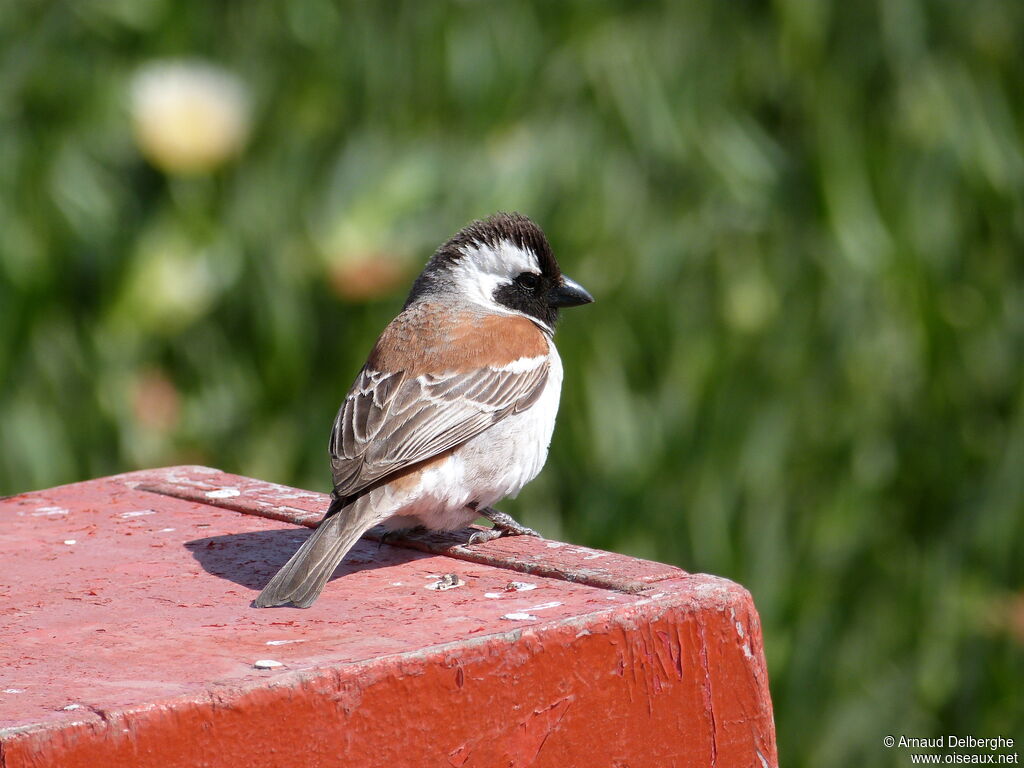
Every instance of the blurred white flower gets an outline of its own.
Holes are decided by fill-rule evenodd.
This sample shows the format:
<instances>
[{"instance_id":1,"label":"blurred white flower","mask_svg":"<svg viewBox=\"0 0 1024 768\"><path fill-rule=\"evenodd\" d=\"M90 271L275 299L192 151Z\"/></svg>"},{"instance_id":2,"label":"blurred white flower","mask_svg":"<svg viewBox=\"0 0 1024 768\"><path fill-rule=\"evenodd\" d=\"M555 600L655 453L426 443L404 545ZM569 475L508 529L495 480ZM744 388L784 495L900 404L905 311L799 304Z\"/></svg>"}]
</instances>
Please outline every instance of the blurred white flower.
<instances>
[{"instance_id":1,"label":"blurred white flower","mask_svg":"<svg viewBox=\"0 0 1024 768\"><path fill-rule=\"evenodd\" d=\"M197 61L178 60L155 62L144 66L134 76L131 88L131 106L136 138L141 150L154 165L169 173L198 173L212 170L240 151L244 145L250 128L250 100L247 88L236 75L215 66Z\"/></svg>"}]
</instances>

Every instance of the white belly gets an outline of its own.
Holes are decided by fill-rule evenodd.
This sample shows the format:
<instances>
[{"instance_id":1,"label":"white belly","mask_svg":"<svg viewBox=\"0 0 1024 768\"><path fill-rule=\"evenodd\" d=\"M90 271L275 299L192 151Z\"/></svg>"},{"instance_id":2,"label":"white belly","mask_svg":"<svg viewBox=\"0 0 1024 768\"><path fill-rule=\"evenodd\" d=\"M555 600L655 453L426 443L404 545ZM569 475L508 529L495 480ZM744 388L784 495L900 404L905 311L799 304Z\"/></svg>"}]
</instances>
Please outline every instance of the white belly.
<instances>
[{"instance_id":1,"label":"white belly","mask_svg":"<svg viewBox=\"0 0 1024 768\"><path fill-rule=\"evenodd\" d=\"M400 502L394 516L384 523L389 528L401 528L422 525L435 530L452 530L465 527L479 515L466 506L475 501L479 507L490 506L507 497L515 497L524 486L539 474L546 460L558 410L563 372L561 361L554 344L550 343L549 371L544 391L532 407L522 413L508 417L458 448L449 461L424 472L417 488Z\"/></svg>"}]
</instances>

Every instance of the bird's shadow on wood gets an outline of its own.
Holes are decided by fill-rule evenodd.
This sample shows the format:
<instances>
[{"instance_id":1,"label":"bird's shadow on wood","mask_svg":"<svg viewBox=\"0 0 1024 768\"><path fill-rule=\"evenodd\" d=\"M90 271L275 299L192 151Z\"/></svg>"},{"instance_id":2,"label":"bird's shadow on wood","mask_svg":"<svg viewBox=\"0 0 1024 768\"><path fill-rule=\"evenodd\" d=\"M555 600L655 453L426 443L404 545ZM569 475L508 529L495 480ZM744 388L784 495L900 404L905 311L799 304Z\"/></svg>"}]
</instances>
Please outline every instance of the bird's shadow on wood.
<instances>
[{"instance_id":1,"label":"bird's shadow on wood","mask_svg":"<svg viewBox=\"0 0 1024 768\"><path fill-rule=\"evenodd\" d=\"M276 572L282 567L312 531L304 528L291 527L286 529L266 530L213 536L185 542L185 546L204 570L213 575L251 589L261 590ZM429 556L415 550L396 547L363 539L347 554L332 576L332 580L353 572L393 566Z\"/></svg>"}]
</instances>

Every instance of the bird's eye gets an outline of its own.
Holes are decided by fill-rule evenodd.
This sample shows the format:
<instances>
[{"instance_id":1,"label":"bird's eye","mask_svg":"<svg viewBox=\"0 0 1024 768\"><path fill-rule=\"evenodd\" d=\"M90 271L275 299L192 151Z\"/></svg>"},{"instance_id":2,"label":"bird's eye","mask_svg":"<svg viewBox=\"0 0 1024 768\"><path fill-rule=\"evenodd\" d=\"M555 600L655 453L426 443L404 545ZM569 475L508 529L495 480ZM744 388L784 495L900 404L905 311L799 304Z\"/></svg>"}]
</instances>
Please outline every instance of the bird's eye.
<instances>
[{"instance_id":1,"label":"bird's eye","mask_svg":"<svg viewBox=\"0 0 1024 768\"><path fill-rule=\"evenodd\" d=\"M516 282L522 287L531 290L536 289L540 283L540 276L534 273L525 272L521 274L516 278Z\"/></svg>"}]
</instances>

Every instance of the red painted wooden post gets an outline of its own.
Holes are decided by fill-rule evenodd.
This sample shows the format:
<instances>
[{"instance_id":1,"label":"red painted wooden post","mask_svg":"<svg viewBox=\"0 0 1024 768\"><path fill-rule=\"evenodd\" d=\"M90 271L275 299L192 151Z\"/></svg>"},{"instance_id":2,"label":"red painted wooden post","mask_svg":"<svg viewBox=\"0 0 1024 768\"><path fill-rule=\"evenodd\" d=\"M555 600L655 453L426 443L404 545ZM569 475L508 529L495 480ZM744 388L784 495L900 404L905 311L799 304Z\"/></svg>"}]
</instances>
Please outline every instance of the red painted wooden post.
<instances>
[{"instance_id":1,"label":"red painted wooden post","mask_svg":"<svg viewBox=\"0 0 1024 768\"><path fill-rule=\"evenodd\" d=\"M397 547L361 541L312 609L253 609L249 602L307 533L286 523L315 524L326 505L324 496L196 466L131 473L12 497L0 503L0 768L144 766L554 766L700 766L777 766L774 730L758 618L748 592L730 581L598 550L528 537L502 539L468 548L463 535L426 535Z\"/></svg>"}]
</instances>

